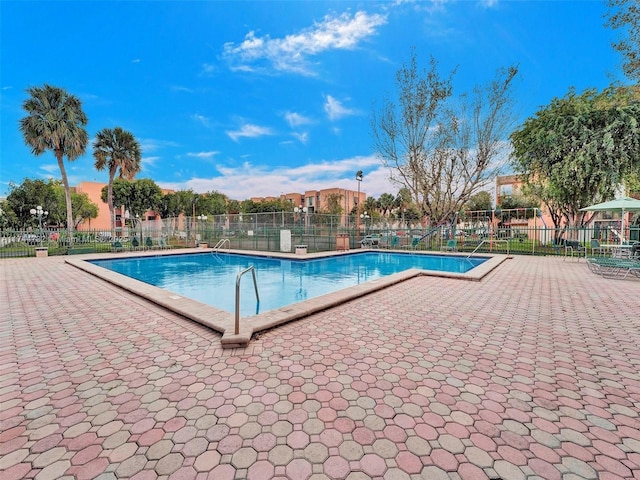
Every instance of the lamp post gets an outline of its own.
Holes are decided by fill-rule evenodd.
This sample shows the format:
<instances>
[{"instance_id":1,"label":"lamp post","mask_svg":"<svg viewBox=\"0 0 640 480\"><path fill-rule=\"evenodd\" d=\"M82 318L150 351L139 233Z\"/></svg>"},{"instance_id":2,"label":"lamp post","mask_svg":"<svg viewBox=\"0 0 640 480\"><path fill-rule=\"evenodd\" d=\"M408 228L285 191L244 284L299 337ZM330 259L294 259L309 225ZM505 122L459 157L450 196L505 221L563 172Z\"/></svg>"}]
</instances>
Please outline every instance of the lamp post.
<instances>
[{"instance_id":1,"label":"lamp post","mask_svg":"<svg viewBox=\"0 0 640 480\"><path fill-rule=\"evenodd\" d=\"M302 203L299 207L294 207L294 212L298 214L299 214L300 226L300 245L304 244L303 243L303 218L302 214L307 212L307 207L303 207Z\"/></svg>"},{"instance_id":2,"label":"lamp post","mask_svg":"<svg viewBox=\"0 0 640 480\"><path fill-rule=\"evenodd\" d=\"M35 209L30 209L30 213L38 219L39 227L39 242L42 247L43 232L42 225L42 219L48 215L48 211L44 211L42 207L43 206L38 205Z\"/></svg>"},{"instance_id":3,"label":"lamp post","mask_svg":"<svg viewBox=\"0 0 640 480\"><path fill-rule=\"evenodd\" d=\"M202 214L200 215L198 215L197 218L201 225L202 238L200 240L201 242L204 241L204 237L205 225L208 217L206 215Z\"/></svg>"},{"instance_id":4,"label":"lamp post","mask_svg":"<svg viewBox=\"0 0 640 480\"><path fill-rule=\"evenodd\" d=\"M356 202L357 207L356 214L356 234L357 238L356 240L356 244L358 244L360 240L359 238L360 234L359 229L359 217L358 212L359 214L360 185L363 179L363 174L362 170L360 170L356 172L356 179L358 183L357 204Z\"/></svg>"},{"instance_id":5,"label":"lamp post","mask_svg":"<svg viewBox=\"0 0 640 480\"><path fill-rule=\"evenodd\" d=\"M364 221L365 229L365 236L367 235L368 225L368 220L370 217L367 211L366 211L362 214L359 215L360 219Z\"/></svg>"}]
</instances>

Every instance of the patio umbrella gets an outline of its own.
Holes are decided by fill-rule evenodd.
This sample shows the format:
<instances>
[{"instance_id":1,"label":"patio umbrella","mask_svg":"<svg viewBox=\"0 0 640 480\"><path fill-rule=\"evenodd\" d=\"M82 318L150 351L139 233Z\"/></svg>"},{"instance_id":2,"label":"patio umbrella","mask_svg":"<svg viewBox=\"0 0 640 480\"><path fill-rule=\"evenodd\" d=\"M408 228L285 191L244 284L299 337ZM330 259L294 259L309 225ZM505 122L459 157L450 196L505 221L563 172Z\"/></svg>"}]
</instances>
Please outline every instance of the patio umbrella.
<instances>
[{"instance_id":1,"label":"patio umbrella","mask_svg":"<svg viewBox=\"0 0 640 480\"><path fill-rule=\"evenodd\" d=\"M640 200L628 197L624 197L589 206L581 209L581 211L604 211L621 212L621 228L620 243L623 243L625 236L625 216L626 212L635 211L640 211Z\"/></svg>"}]
</instances>

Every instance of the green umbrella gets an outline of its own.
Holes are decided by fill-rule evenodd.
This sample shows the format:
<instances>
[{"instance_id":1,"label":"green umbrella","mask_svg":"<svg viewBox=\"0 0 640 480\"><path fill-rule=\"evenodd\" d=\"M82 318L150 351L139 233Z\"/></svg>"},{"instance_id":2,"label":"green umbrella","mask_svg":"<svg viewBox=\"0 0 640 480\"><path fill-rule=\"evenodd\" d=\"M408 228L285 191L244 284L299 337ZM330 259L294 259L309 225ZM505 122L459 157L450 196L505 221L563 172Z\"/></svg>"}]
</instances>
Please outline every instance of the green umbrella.
<instances>
[{"instance_id":1,"label":"green umbrella","mask_svg":"<svg viewBox=\"0 0 640 480\"><path fill-rule=\"evenodd\" d=\"M624 197L589 206L581 209L581 211L621 211L621 228L620 243L623 243L625 236L625 216L626 212L635 211L640 211L640 200L629 197Z\"/></svg>"}]
</instances>

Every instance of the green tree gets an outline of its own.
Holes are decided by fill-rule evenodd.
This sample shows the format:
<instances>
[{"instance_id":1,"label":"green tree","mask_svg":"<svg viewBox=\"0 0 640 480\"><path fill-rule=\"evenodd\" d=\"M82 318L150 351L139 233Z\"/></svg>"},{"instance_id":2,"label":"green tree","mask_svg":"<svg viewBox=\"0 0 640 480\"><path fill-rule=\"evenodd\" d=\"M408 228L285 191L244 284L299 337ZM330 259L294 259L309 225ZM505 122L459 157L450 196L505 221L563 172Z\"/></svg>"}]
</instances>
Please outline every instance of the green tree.
<instances>
[{"instance_id":1,"label":"green tree","mask_svg":"<svg viewBox=\"0 0 640 480\"><path fill-rule=\"evenodd\" d=\"M130 195L128 200L127 208L132 216L143 218L145 213L149 211L155 211L161 204L162 190L153 180L144 178L133 181L131 185Z\"/></svg>"},{"instance_id":2,"label":"green tree","mask_svg":"<svg viewBox=\"0 0 640 480\"><path fill-rule=\"evenodd\" d=\"M394 206L395 198L392 194L388 193L384 193L379 196L378 203L380 207L381 213L385 216L389 215Z\"/></svg>"},{"instance_id":3,"label":"green tree","mask_svg":"<svg viewBox=\"0 0 640 480\"><path fill-rule=\"evenodd\" d=\"M44 211L49 212L45 221L49 224L58 224L64 220L65 204L63 195L61 204L59 204L59 199L56 193L56 186L61 182L54 180L50 180L46 181L38 179L34 180L29 179L25 179L21 185L10 184L10 192L6 199L8 210L13 212L18 227L23 229L29 226L33 226L37 225L37 221L29 211L38 205L42 206Z\"/></svg>"},{"instance_id":4,"label":"green tree","mask_svg":"<svg viewBox=\"0 0 640 480\"><path fill-rule=\"evenodd\" d=\"M609 11L607 13L607 20L606 25L614 30L619 31L620 35L619 40L613 44L614 49L621 53L624 59L623 66L623 71L626 76L633 80L640 80L640 7L637 0L608 0Z\"/></svg>"},{"instance_id":5,"label":"green tree","mask_svg":"<svg viewBox=\"0 0 640 480\"><path fill-rule=\"evenodd\" d=\"M481 211L492 210L492 198L490 193L486 191L483 191L471 196L464 206L464 209L470 211Z\"/></svg>"},{"instance_id":6,"label":"green tree","mask_svg":"<svg viewBox=\"0 0 640 480\"><path fill-rule=\"evenodd\" d=\"M100 170L107 169L109 177L107 187L107 197L106 202L109 206L111 229L112 236L115 236L115 223L114 208L113 183L117 173L119 172L119 177L128 180L132 180L141 168L141 149L139 144L133 135L129 132L119 127L112 129L106 128L97 133L93 146L94 150L93 155L95 159L95 169Z\"/></svg>"},{"instance_id":7,"label":"green tree","mask_svg":"<svg viewBox=\"0 0 640 480\"><path fill-rule=\"evenodd\" d=\"M48 150L53 152L59 167L65 192L66 212L66 222L69 238L72 238L73 220L71 192L65 168L64 156L71 162L84 154L88 140L88 135L85 129L88 120L82 109L81 102L76 96L69 94L63 89L45 84L41 87L31 87L26 90L30 96L23 104L23 109L29 114L20 120L20 130L27 145L31 147L32 153L37 156Z\"/></svg>"},{"instance_id":8,"label":"green tree","mask_svg":"<svg viewBox=\"0 0 640 480\"><path fill-rule=\"evenodd\" d=\"M511 135L513 150L513 166L524 181L523 193L535 196L547 206L556 227L560 226L563 219L569 226L576 226L584 222L585 212L580 212L581 208L613 197L616 188L627 174L637 170L640 166L640 105L637 87L610 87L600 92L590 89L579 95L572 88L564 98L552 100L550 105L540 110Z\"/></svg>"},{"instance_id":9,"label":"green tree","mask_svg":"<svg viewBox=\"0 0 640 480\"><path fill-rule=\"evenodd\" d=\"M371 121L374 139L374 149L384 165L391 170L391 181L409 190L421 217L428 217L432 223L438 223L452 215L474 194L496 177L502 166L503 145L513 123L511 91L518 69L514 67L498 71L495 79L483 87L476 87L472 93L453 98L452 80L455 71L445 78L440 75L437 62L432 58L429 71L419 71L415 50L408 61L396 74L396 101L386 98L381 108L373 113Z\"/></svg>"},{"instance_id":10,"label":"green tree","mask_svg":"<svg viewBox=\"0 0 640 480\"><path fill-rule=\"evenodd\" d=\"M344 210L342 206L344 196L339 193L332 193L327 196L326 202L326 206L323 213L334 215L341 215Z\"/></svg>"}]
</instances>

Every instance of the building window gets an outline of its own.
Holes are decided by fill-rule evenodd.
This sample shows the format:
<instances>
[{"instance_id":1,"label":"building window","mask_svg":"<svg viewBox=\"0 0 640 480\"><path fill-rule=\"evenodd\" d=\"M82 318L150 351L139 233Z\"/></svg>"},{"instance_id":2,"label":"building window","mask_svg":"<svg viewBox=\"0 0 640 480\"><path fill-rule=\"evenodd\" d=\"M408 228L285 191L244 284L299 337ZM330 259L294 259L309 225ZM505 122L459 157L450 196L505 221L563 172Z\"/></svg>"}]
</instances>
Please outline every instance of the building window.
<instances>
[{"instance_id":1,"label":"building window","mask_svg":"<svg viewBox=\"0 0 640 480\"><path fill-rule=\"evenodd\" d=\"M501 185L500 188L500 195L503 196L511 196L513 193L513 185L509 184L505 185Z\"/></svg>"}]
</instances>

